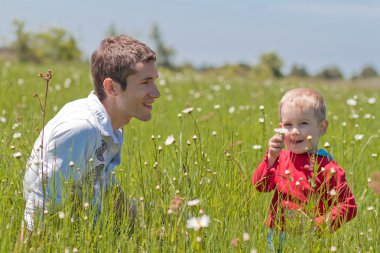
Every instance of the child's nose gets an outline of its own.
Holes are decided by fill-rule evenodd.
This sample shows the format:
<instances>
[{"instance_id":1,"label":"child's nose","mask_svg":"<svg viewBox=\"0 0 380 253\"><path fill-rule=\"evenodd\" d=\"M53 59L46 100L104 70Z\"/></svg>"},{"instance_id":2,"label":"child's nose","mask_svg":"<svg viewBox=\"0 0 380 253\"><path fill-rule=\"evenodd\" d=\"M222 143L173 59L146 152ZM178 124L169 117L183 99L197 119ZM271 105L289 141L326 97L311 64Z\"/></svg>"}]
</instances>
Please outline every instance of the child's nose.
<instances>
[{"instance_id":1,"label":"child's nose","mask_svg":"<svg viewBox=\"0 0 380 253\"><path fill-rule=\"evenodd\" d=\"M293 127L290 132L292 136L293 135L297 135L301 133L300 132L298 128L297 127Z\"/></svg>"}]
</instances>

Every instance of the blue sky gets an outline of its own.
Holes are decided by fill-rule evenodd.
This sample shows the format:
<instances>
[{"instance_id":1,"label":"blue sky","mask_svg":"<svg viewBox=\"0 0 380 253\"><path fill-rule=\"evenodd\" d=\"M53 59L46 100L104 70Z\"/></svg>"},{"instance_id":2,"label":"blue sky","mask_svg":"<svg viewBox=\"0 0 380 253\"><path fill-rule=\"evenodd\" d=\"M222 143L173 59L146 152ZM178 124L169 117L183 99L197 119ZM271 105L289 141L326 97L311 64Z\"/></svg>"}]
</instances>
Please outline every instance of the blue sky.
<instances>
[{"instance_id":1,"label":"blue sky","mask_svg":"<svg viewBox=\"0 0 380 253\"><path fill-rule=\"evenodd\" d=\"M14 19L25 20L27 31L37 31L46 30L50 27L61 27L72 33L77 39L82 50L88 55L97 47L110 25L114 24L119 32L131 35L153 46L148 36L153 22L158 23L165 42L176 50L175 60L179 62L190 61L197 65L208 64L216 65L241 62L256 64L260 55L265 52L274 51L282 58L285 64L285 71L294 63L306 66L310 72L315 73L324 67L334 65L339 66L346 76L359 71L365 64L372 64L380 73L380 1L372 0L270 0L266 1L250 0L146 0L142 1L116 0L99 1L95 0L41 0L37 1L27 0L0 0L0 46L14 40L14 32L11 23Z\"/></svg>"}]
</instances>

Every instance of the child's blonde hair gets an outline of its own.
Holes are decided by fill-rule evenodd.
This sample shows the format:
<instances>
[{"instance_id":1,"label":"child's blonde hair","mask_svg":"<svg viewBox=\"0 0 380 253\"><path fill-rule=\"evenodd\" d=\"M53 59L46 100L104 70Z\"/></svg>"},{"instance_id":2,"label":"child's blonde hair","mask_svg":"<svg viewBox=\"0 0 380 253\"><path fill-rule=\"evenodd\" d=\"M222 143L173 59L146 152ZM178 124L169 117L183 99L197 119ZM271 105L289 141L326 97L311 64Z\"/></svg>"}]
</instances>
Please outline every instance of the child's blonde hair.
<instances>
[{"instance_id":1,"label":"child's blonde hair","mask_svg":"<svg viewBox=\"0 0 380 253\"><path fill-rule=\"evenodd\" d=\"M284 104L288 106L299 109L302 111L312 109L315 113L319 120L320 121L325 120L326 114L326 107L323 96L318 92L310 88L295 88L285 93L280 102L279 103L279 116L280 120L282 119L281 114L281 110Z\"/></svg>"}]
</instances>

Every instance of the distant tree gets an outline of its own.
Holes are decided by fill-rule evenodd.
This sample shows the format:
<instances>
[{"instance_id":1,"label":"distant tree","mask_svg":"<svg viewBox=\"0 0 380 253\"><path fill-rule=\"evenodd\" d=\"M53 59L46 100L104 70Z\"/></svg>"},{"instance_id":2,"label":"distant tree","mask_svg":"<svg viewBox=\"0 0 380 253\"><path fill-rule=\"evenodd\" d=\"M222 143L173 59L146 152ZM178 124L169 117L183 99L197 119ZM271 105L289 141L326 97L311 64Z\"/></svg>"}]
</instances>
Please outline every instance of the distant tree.
<instances>
[{"instance_id":1,"label":"distant tree","mask_svg":"<svg viewBox=\"0 0 380 253\"><path fill-rule=\"evenodd\" d=\"M33 50L34 54L41 62L52 61L72 61L79 60L81 56L81 52L77 46L76 40L69 34L63 29L59 28L50 28L47 32L43 32L34 34L31 46Z\"/></svg>"},{"instance_id":2,"label":"distant tree","mask_svg":"<svg viewBox=\"0 0 380 253\"><path fill-rule=\"evenodd\" d=\"M332 67L327 67L325 68L316 75L316 77L325 79L330 80L332 80L343 79L343 75L339 68L335 66L330 66Z\"/></svg>"},{"instance_id":3,"label":"distant tree","mask_svg":"<svg viewBox=\"0 0 380 253\"><path fill-rule=\"evenodd\" d=\"M28 61L33 60L32 57L31 49L29 44L30 40L30 36L31 37L29 33L25 32L25 22L20 20L15 20L11 23L15 26L16 40L11 44L11 49L15 51L17 58L22 61Z\"/></svg>"},{"instance_id":4,"label":"distant tree","mask_svg":"<svg viewBox=\"0 0 380 253\"><path fill-rule=\"evenodd\" d=\"M282 65L283 67L283 62L279 56L275 53L273 52L269 52L262 55L261 56L259 62L253 69L256 76L260 78L271 78L273 77L278 78L283 76L281 71Z\"/></svg>"},{"instance_id":5,"label":"distant tree","mask_svg":"<svg viewBox=\"0 0 380 253\"><path fill-rule=\"evenodd\" d=\"M297 65L298 64L294 64L291 69L290 74L289 72L289 76L298 77L304 78L302 77L308 77L309 75L309 74L306 69L305 67Z\"/></svg>"},{"instance_id":6,"label":"distant tree","mask_svg":"<svg viewBox=\"0 0 380 253\"><path fill-rule=\"evenodd\" d=\"M378 77L378 74L376 70L373 66L367 65L368 66L364 66L359 75L359 78L363 78L364 79Z\"/></svg>"},{"instance_id":7,"label":"distant tree","mask_svg":"<svg viewBox=\"0 0 380 253\"><path fill-rule=\"evenodd\" d=\"M108 37L109 36L115 36L119 35L119 33L115 24L113 22L108 28L106 32L106 36Z\"/></svg>"},{"instance_id":8,"label":"distant tree","mask_svg":"<svg viewBox=\"0 0 380 253\"><path fill-rule=\"evenodd\" d=\"M155 45L155 49L158 56L157 59L157 64L160 66L168 68L174 68L174 65L172 59L175 53L174 49L166 46L162 38L162 34L159 28L158 24L154 23L151 30L150 36L153 41L154 41Z\"/></svg>"},{"instance_id":9,"label":"distant tree","mask_svg":"<svg viewBox=\"0 0 380 253\"><path fill-rule=\"evenodd\" d=\"M16 29L16 40L11 44L11 48L15 51L20 61L46 62L67 61L75 61L80 60L82 52L78 47L75 38L65 30L60 28L51 28L46 32L33 33L24 31L25 22L16 20L13 23Z\"/></svg>"}]
</instances>

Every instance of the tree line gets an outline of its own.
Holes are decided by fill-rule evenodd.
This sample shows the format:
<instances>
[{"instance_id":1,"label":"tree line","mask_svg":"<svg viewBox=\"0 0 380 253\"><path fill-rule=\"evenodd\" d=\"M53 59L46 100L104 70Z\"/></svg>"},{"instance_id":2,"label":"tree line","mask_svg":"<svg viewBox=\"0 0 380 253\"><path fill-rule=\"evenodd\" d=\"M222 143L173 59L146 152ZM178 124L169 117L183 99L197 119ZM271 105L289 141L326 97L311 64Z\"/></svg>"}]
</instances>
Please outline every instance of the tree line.
<instances>
[{"instance_id":1,"label":"tree line","mask_svg":"<svg viewBox=\"0 0 380 253\"><path fill-rule=\"evenodd\" d=\"M50 28L46 31L34 32L29 32L25 30L25 21L15 20L13 24L15 31L15 40L8 45L0 47L0 58L13 58L22 62L46 63L63 62L83 61L83 54L78 45L77 41L72 34L61 28ZM274 52L267 52L261 55L258 64L252 65L241 63L232 65L228 64L219 67L209 66L195 67L190 63L186 63L179 65L174 63L175 49L167 45L163 39L163 36L158 24L154 23L151 28L150 37L152 39L156 52L158 56L157 63L159 67L173 69L195 69L201 71L205 71L215 69L222 69L239 73L253 72L258 78L280 78L286 76L301 78L313 77L330 80L335 80L344 79L344 76L338 66L332 66L326 67L314 75L310 74L304 66L296 64L292 66L289 73L285 75L282 70L284 64L282 59ZM366 79L380 77L374 66L366 65L358 73L351 77L351 79ZM114 35L118 34L116 27L112 24L107 32L107 35Z\"/></svg>"}]
</instances>

